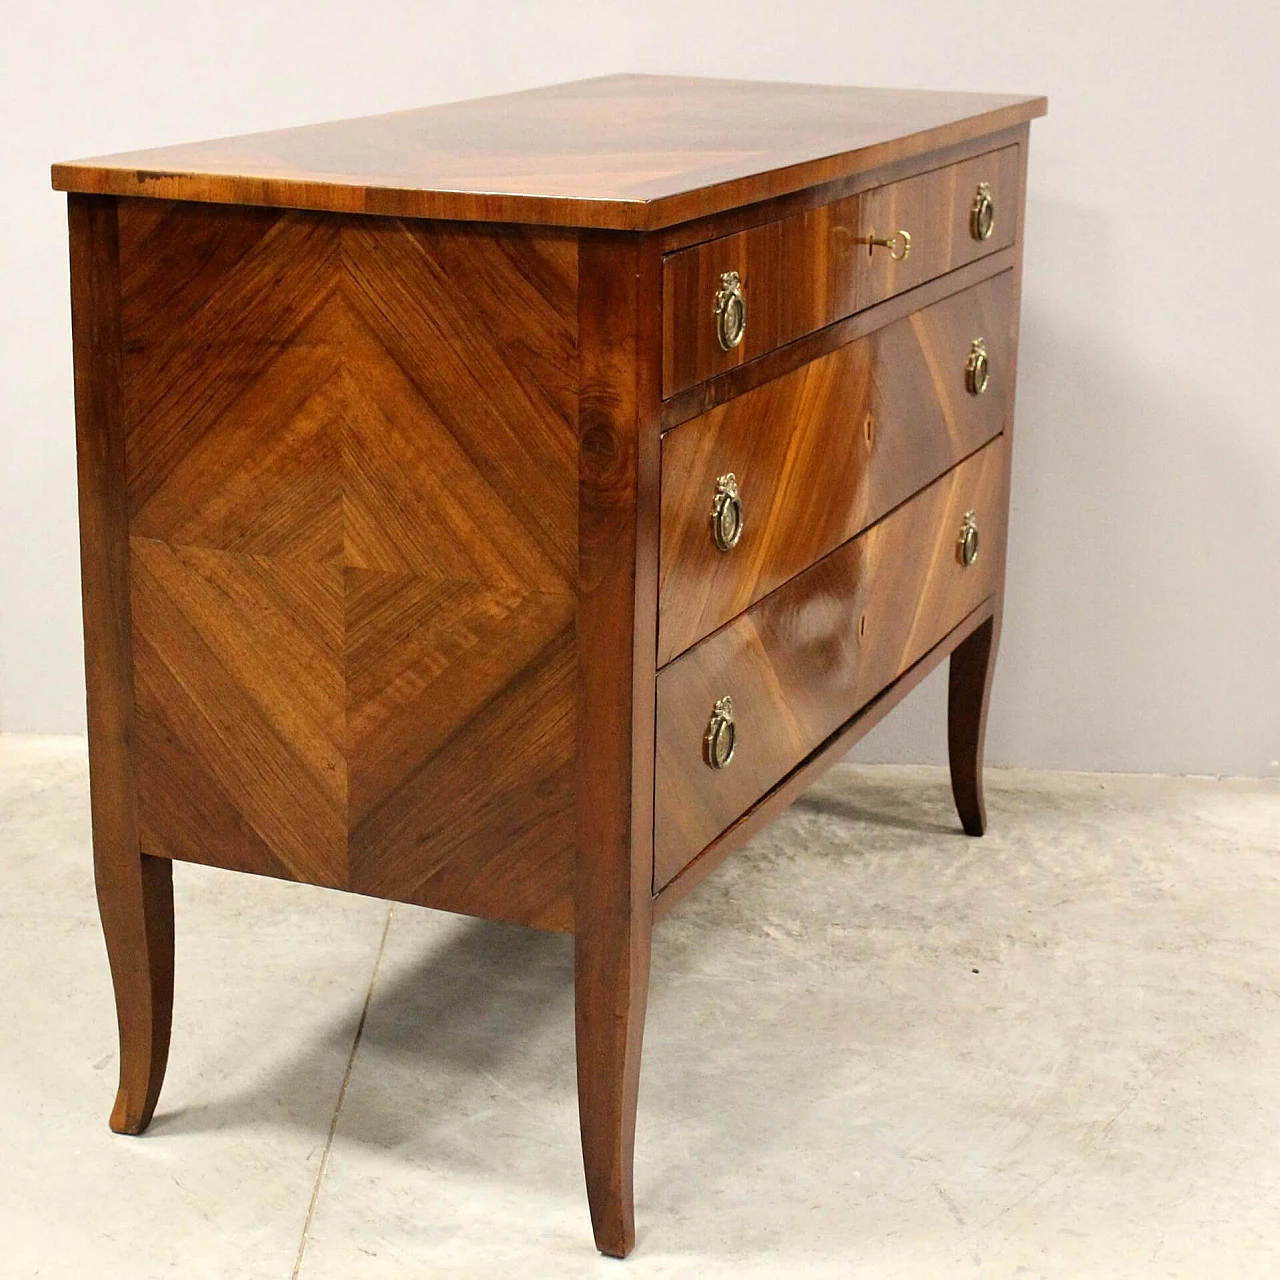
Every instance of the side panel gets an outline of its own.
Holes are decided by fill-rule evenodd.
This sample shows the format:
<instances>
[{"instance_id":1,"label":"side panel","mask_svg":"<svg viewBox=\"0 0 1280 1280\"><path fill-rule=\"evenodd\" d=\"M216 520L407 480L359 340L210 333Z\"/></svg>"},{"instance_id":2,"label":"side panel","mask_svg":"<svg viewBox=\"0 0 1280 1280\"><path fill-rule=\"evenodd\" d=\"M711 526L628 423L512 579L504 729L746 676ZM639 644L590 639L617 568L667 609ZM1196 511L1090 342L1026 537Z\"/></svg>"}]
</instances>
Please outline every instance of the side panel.
<instances>
[{"instance_id":1,"label":"side panel","mask_svg":"<svg viewBox=\"0 0 1280 1280\"><path fill-rule=\"evenodd\" d=\"M574 821L575 585L577 562L577 239L572 233L142 201L121 201L122 339L138 735L139 826L145 851L545 927L571 928Z\"/></svg>"}]
</instances>

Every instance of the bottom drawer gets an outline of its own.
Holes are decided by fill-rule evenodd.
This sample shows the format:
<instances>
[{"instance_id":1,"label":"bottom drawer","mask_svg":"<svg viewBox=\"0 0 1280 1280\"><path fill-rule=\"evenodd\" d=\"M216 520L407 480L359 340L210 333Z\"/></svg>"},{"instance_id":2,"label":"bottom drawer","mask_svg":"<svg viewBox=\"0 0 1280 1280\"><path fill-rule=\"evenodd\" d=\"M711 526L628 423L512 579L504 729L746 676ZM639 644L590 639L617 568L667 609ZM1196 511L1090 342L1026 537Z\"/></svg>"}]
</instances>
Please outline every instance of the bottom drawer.
<instances>
[{"instance_id":1,"label":"bottom drawer","mask_svg":"<svg viewBox=\"0 0 1280 1280\"><path fill-rule=\"evenodd\" d=\"M654 889L659 890L711 841L869 701L924 654L994 591L1004 554L1006 512L1005 439L1002 435L865 531L783 585L663 669L657 681L655 847ZM980 542L976 559L964 565L960 542L968 513L974 514Z\"/></svg>"}]
</instances>

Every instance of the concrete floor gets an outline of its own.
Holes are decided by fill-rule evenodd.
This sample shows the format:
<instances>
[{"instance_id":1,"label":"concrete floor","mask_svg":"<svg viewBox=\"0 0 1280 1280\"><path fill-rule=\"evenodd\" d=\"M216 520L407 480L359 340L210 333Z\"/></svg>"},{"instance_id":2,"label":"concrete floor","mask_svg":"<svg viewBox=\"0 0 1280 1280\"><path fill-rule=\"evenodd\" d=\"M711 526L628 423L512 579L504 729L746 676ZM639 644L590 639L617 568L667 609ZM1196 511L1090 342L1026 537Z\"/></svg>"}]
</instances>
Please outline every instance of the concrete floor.
<instances>
[{"instance_id":1,"label":"concrete floor","mask_svg":"<svg viewBox=\"0 0 1280 1280\"><path fill-rule=\"evenodd\" d=\"M991 835L974 842L958 834L945 777L939 770L841 767L752 843L658 928L636 1153L639 1245L626 1265L599 1259L591 1243L577 1147L569 940L185 865L177 869L179 947L174 1052L155 1124L144 1139L114 1138L105 1127L115 1081L115 1023L92 893L83 744L75 739L0 739L0 1276L117 1278L638 1277L1280 1276L1280 788L1276 783L990 772Z\"/></svg>"}]
</instances>

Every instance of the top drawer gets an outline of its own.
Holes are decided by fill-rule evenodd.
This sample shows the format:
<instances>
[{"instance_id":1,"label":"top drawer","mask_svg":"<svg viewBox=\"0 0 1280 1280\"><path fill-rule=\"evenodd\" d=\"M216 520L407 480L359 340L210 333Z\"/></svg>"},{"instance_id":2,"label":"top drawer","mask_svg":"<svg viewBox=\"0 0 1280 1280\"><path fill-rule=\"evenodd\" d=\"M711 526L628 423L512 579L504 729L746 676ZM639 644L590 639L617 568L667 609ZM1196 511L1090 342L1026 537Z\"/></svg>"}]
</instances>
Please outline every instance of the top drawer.
<instances>
[{"instance_id":1,"label":"top drawer","mask_svg":"<svg viewBox=\"0 0 1280 1280\"><path fill-rule=\"evenodd\" d=\"M1021 195L1017 144L947 167L871 189L822 206L668 255L663 263L663 398L1012 243ZM871 239L892 240L890 245L870 244Z\"/></svg>"}]
</instances>

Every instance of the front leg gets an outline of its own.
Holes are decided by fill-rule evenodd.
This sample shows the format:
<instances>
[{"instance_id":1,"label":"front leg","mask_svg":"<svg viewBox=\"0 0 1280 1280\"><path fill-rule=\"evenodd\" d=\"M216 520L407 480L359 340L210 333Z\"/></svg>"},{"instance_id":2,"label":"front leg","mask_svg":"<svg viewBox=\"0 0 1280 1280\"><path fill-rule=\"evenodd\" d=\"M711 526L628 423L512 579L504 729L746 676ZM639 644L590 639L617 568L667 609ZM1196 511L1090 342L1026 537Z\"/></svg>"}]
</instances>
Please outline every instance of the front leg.
<instances>
[{"instance_id":1,"label":"front leg","mask_svg":"<svg viewBox=\"0 0 1280 1280\"><path fill-rule=\"evenodd\" d=\"M991 688L998 644L999 612L985 621L954 650L950 658L948 712L948 737L950 772L954 798L964 831L971 836L982 836L987 828L983 788L983 754Z\"/></svg>"},{"instance_id":2,"label":"front leg","mask_svg":"<svg viewBox=\"0 0 1280 1280\"><path fill-rule=\"evenodd\" d=\"M650 924L647 911L627 918L610 919L606 913L579 921L575 942L575 978L577 1069L581 1138L589 1204L595 1240L600 1252L621 1259L634 1247L633 1158L642 1043L650 965Z\"/></svg>"},{"instance_id":3,"label":"front leg","mask_svg":"<svg viewBox=\"0 0 1280 1280\"><path fill-rule=\"evenodd\" d=\"M660 440L658 370L661 270L660 241L615 233L583 233L579 246L579 517L576 789L575 978L578 1092L584 1167L595 1242L602 1253L623 1258L635 1244L632 1171L640 1063L650 966L653 871L653 813Z\"/></svg>"}]
</instances>

